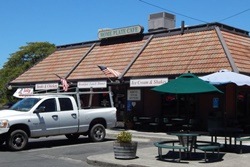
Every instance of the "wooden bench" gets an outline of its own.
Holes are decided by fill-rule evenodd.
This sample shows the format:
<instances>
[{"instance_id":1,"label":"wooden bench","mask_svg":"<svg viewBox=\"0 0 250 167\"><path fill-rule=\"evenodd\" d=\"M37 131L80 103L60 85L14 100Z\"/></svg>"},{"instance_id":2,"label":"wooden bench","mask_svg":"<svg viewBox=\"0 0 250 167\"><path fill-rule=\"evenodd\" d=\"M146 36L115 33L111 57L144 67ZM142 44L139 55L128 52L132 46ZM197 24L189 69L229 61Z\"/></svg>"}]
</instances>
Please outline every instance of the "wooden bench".
<instances>
[{"instance_id":1,"label":"wooden bench","mask_svg":"<svg viewBox=\"0 0 250 167\"><path fill-rule=\"evenodd\" d=\"M154 144L157 148L158 146L158 152L159 158L160 160L164 159L162 157L162 148L168 149L172 149L174 151L176 149L180 150L179 151L179 160L178 160L180 163L181 159L181 150L185 150L184 151L188 149L188 147L186 146L179 145L179 141L177 140L173 140L175 141L167 141L155 142ZM175 144L176 142L176 146ZM178 142L178 146L177 144Z\"/></svg>"},{"instance_id":2,"label":"wooden bench","mask_svg":"<svg viewBox=\"0 0 250 167\"><path fill-rule=\"evenodd\" d=\"M218 143L203 141L197 141L196 143L196 147L195 147L196 149L204 151L204 158L205 162L208 162L207 155L207 151L212 151L214 153L215 150L217 150L218 156L218 160L220 156L219 157L220 153L220 148L224 147L223 146L222 144Z\"/></svg>"},{"instance_id":3,"label":"wooden bench","mask_svg":"<svg viewBox=\"0 0 250 167\"><path fill-rule=\"evenodd\" d=\"M242 137L237 137L235 140L240 142L240 154L242 154L242 142L245 141L250 141L250 136L246 136Z\"/></svg>"}]
</instances>

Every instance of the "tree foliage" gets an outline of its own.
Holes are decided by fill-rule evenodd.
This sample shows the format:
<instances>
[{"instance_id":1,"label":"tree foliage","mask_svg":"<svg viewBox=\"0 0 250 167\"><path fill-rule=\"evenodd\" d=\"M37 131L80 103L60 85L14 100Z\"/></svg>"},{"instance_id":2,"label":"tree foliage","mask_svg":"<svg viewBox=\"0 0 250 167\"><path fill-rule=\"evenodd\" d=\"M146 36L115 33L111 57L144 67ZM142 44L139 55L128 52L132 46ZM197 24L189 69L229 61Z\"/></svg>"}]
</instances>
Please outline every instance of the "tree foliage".
<instances>
[{"instance_id":1,"label":"tree foliage","mask_svg":"<svg viewBox=\"0 0 250 167\"><path fill-rule=\"evenodd\" d=\"M19 48L20 50L10 55L10 57L7 62L3 65L3 67L0 71L0 104L4 103L8 101L12 101L13 99L12 94L13 96L13 92L9 91L8 90L6 86L9 82L27 70L50 54L55 51L56 47L54 44L51 44L47 42L28 42L26 46L22 46Z\"/></svg>"}]
</instances>

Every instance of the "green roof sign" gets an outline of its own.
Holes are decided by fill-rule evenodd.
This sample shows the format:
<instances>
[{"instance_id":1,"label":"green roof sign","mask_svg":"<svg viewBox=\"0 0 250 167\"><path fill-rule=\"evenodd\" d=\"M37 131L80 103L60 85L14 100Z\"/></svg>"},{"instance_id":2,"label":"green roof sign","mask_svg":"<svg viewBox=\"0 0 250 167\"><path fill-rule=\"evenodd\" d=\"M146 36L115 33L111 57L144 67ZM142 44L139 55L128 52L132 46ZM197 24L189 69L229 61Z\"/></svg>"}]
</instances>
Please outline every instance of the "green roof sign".
<instances>
[{"instance_id":1,"label":"green roof sign","mask_svg":"<svg viewBox=\"0 0 250 167\"><path fill-rule=\"evenodd\" d=\"M102 30L98 32L98 38L101 39L115 37L129 35L134 34L138 34L143 32L143 27L138 25L136 26L132 26L123 28L113 29Z\"/></svg>"}]
</instances>

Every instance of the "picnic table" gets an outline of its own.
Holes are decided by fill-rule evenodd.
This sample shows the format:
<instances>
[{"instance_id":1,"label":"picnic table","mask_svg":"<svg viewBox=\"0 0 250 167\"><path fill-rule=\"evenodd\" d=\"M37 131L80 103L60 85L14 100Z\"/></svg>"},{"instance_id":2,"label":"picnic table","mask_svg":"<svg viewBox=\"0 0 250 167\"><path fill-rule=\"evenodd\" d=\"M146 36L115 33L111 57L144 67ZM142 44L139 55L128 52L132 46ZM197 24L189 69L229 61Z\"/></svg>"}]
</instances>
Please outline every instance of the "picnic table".
<instances>
[{"instance_id":1,"label":"picnic table","mask_svg":"<svg viewBox=\"0 0 250 167\"><path fill-rule=\"evenodd\" d=\"M234 145L236 145L236 138L240 136L243 131L243 129L239 128L225 127L222 127L218 128L210 128L209 130L209 134L211 137L211 142L217 142L217 137L224 137L224 143L226 147L228 145L227 140L229 140L229 144L231 147L232 143L232 138L234 138Z\"/></svg>"},{"instance_id":2,"label":"picnic table","mask_svg":"<svg viewBox=\"0 0 250 167\"><path fill-rule=\"evenodd\" d=\"M197 140L197 137L201 135L200 133L190 132L171 132L166 134L171 135L173 135L178 137L178 140L166 141L155 142L154 144L158 149L159 158L162 160L163 158L162 154L162 150L163 148L168 149L178 149L179 151L179 163L182 158L181 154L182 150L185 152L186 158L191 159L191 152L192 154L193 150L198 149L202 151L204 151L204 158L205 162L208 162L207 153L207 151L213 151L217 150L218 155L218 159L219 157L220 148L224 146L219 143L212 142L206 141L201 141ZM177 146L176 144L177 142Z\"/></svg>"},{"instance_id":3,"label":"picnic table","mask_svg":"<svg viewBox=\"0 0 250 167\"><path fill-rule=\"evenodd\" d=\"M196 142L197 140L197 136L201 136L200 135L199 133L185 132L173 132L169 133L169 135L173 135L178 137L179 140L181 145L183 146L187 146L187 151L189 154L189 156L192 152L192 151L195 147Z\"/></svg>"}]
</instances>

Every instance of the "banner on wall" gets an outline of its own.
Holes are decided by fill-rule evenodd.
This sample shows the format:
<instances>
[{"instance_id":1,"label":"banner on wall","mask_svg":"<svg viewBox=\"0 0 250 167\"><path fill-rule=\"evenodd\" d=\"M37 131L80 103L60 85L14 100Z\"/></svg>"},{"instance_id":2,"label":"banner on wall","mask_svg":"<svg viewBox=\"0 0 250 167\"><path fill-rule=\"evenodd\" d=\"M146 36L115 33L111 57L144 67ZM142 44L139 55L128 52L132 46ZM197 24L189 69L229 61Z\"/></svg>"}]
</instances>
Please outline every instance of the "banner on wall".
<instances>
[{"instance_id":1,"label":"banner on wall","mask_svg":"<svg viewBox=\"0 0 250 167\"><path fill-rule=\"evenodd\" d=\"M82 81L77 83L77 87L80 88L106 88L107 86L107 81L105 80L98 80L100 81L96 80L98 81Z\"/></svg>"},{"instance_id":2,"label":"banner on wall","mask_svg":"<svg viewBox=\"0 0 250 167\"><path fill-rule=\"evenodd\" d=\"M58 83L48 83L44 84L36 84L35 86L35 90L49 90L58 89L59 86Z\"/></svg>"}]
</instances>

